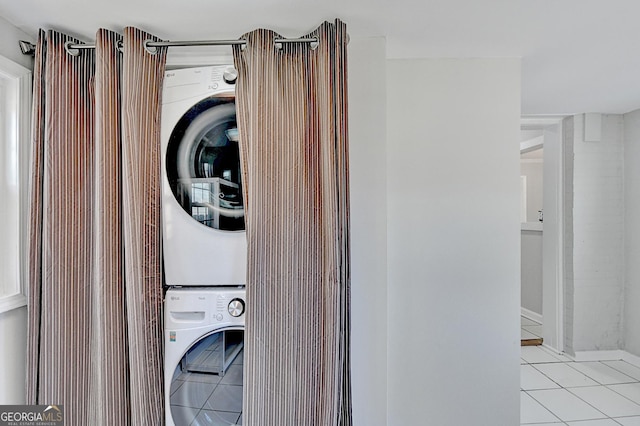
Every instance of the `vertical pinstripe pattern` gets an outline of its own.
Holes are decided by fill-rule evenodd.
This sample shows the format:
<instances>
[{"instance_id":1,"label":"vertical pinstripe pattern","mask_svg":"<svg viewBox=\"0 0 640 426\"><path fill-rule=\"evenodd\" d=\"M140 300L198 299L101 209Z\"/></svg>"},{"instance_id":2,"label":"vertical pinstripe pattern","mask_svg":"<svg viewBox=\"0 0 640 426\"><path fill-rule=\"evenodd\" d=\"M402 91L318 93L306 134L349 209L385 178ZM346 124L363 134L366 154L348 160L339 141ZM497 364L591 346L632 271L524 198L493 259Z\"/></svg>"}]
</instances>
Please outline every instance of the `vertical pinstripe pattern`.
<instances>
[{"instance_id":1,"label":"vertical pinstripe pattern","mask_svg":"<svg viewBox=\"0 0 640 426\"><path fill-rule=\"evenodd\" d=\"M95 55L86 49L77 57L67 55L63 43L79 41L53 31L41 32L37 47L34 75L33 164L31 188L27 386L27 402L43 404L64 404L66 424L161 425L163 416L162 353L162 301L159 186L160 166L159 144L160 90L164 73L165 54L149 55L142 47L142 41L150 36L129 27L125 33L122 84L119 76L121 63L116 46L120 36L105 30L98 30ZM121 109L120 85L124 88ZM100 61L97 69L93 57Z\"/></svg>"},{"instance_id":2,"label":"vertical pinstripe pattern","mask_svg":"<svg viewBox=\"0 0 640 426\"><path fill-rule=\"evenodd\" d=\"M32 158L30 184L29 248L28 283L28 320L26 362L26 404L36 404L38 383L38 369L40 334L40 307L41 287L42 235L42 184L44 141L44 116L42 112L44 104L44 75L46 44L46 33L40 30L35 52L34 65L32 129Z\"/></svg>"},{"instance_id":3,"label":"vertical pinstripe pattern","mask_svg":"<svg viewBox=\"0 0 640 426\"><path fill-rule=\"evenodd\" d=\"M157 39L137 29L129 27L125 29L124 42L122 103L123 107L123 143L122 151L126 297L128 320L132 423L136 425L156 425L162 423L164 394L162 375L163 368L162 347L162 293L160 199L160 98L166 58L166 49L159 49L155 55L148 54L141 44L147 39Z\"/></svg>"},{"instance_id":4,"label":"vertical pinstripe pattern","mask_svg":"<svg viewBox=\"0 0 640 426\"><path fill-rule=\"evenodd\" d=\"M95 126L94 213L93 279L92 288L91 353L92 373L90 379L90 397L89 424L125 425L130 423L128 354L124 281L122 226L120 91L120 54L116 44L123 38L115 33L102 29L97 32L95 53L96 61L95 83L96 105Z\"/></svg>"},{"instance_id":5,"label":"vertical pinstripe pattern","mask_svg":"<svg viewBox=\"0 0 640 426\"><path fill-rule=\"evenodd\" d=\"M265 30L257 30L246 35L247 47L234 46L234 58L239 75L236 93L246 207L246 226L249 252L248 271L243 421L250 426L351 425L351 398L349 364L350 303L347 105L346 69L346 26L337 20L335 24L325 23L310 35L319 37L319 46L314 50L307 44L284 44L281 50L274 46L275 33Z\"/></svg>"},{"instance_id":6,"label":"vertical pinstripe pattern","mask_svg":"<svg viewBox=\"0 0 640 426\"><path fill-rule=\"evenodd\" d=\"M89 360L90 337L88 324L91 318L91 299L92 213L93 119L94 103L91 80L94 72L93 55L69 56L64 49L65 41L78 41L59 33L49 30L46 41L43 194L41 314L37 399L39 403L65 404L65 421L72 425L87 425L89 378L91 371Z\"/></svg>"}]
</instances>

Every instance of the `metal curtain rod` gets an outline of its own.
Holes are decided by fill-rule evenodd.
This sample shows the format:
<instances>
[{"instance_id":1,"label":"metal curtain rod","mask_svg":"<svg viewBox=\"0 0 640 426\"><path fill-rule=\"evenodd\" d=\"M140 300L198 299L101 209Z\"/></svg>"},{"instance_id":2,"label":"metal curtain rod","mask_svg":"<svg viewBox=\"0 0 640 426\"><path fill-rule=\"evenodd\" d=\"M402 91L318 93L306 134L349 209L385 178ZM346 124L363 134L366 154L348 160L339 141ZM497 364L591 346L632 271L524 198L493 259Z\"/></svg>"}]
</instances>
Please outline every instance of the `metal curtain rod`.
<instances>
[{"instance_id":1,"label":"metal curtain rod","mask_svg":"<svg viewBox=\"0 0 640 426\"><path fill-rule=\"evenodd\" d=\"M184 41L157 41L145 40L143 43L145 49L151 53L155 53L155 48L162 47L174 47L197 46L232 45L246 45L246 40L206 40ZM73 50L90 49L95 49L95 44L75 44L69 42L65 44L65 48L69 54L76 56L80 53ZM276 39L273 42L277 44L284 43L318 43L318 37L286 39L282 38ZM33 55L35 52L35 45L26 41L19 41L20 48L23 54Z\"/></svg>"}]
</instances>

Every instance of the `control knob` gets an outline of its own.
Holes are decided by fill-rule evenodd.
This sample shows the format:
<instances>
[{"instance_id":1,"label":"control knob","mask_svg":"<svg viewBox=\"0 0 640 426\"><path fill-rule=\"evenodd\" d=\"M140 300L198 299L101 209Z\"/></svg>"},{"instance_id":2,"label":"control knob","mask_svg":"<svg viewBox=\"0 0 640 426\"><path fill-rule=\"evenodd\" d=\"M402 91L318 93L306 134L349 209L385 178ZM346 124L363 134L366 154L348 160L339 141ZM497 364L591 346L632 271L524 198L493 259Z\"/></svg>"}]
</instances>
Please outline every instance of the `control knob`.
<instances>
[{"instance_id":1,"label":"control knob","mask_svg":"<svg viewBox=\"0 0 640 426\"><path fill-rule=\"evenodd\" d=\"M223 73L223 77L224 81L228 84L235 84L236 81L238 76L238 73L236 69L232 67L226 68Z\"/></svg>"},{"instance_id":2,"label":"control knob","mask_svg":"<svg viewBox=\"0 0 640 426\"><path fill-rule=\"evenodd\" d=\"M245 304L243 300L239 298L235 298L229 302L228 309L229 314L233 317L238 317L242 315L244 313L245 309Z\"/></svg>"}]
</instances>

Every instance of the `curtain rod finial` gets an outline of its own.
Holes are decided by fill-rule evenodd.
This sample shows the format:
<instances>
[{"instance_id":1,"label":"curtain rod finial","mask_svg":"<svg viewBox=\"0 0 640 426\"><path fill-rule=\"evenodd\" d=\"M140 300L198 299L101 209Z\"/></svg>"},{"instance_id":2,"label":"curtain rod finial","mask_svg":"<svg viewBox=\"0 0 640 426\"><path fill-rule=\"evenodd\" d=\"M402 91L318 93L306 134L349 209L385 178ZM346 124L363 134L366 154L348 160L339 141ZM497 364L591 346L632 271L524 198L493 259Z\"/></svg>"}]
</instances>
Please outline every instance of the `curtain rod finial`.
<instances>
[{"instance_id":1,"label":"curtain rod finial","mask_svg":"<svg viewBox=\"0 0 640 426\"><path fill-rule=\"evenodd\" d=\"M31 43L27 41L21 40L19 42L19 46L22 53L26 55L34 55L36 46L32 43Z\"/></svg>"}]
</instances>

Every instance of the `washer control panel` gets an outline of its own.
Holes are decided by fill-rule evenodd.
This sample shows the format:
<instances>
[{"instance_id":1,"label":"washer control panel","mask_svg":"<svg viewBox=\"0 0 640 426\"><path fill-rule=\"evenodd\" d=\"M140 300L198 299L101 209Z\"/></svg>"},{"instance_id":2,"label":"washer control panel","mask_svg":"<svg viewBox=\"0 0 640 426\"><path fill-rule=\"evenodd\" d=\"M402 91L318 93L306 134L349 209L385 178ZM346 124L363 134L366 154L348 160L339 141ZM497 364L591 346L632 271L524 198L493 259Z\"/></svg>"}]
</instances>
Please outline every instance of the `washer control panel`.
<instances>
[{"instance_id":1,"label":"washer control panel","mask_svg":"<svg viewBox=\"0 0 640 426\"><path fill-rule=\"evenodd\" d=\"M167 291L165 299L165 325L172 329L178 329L213 323L221 325L244 325L244 317L246 306L244 288L230 287L209 288L211 289L193 288L172 288Z\"/></svg>"}]
</instances>

